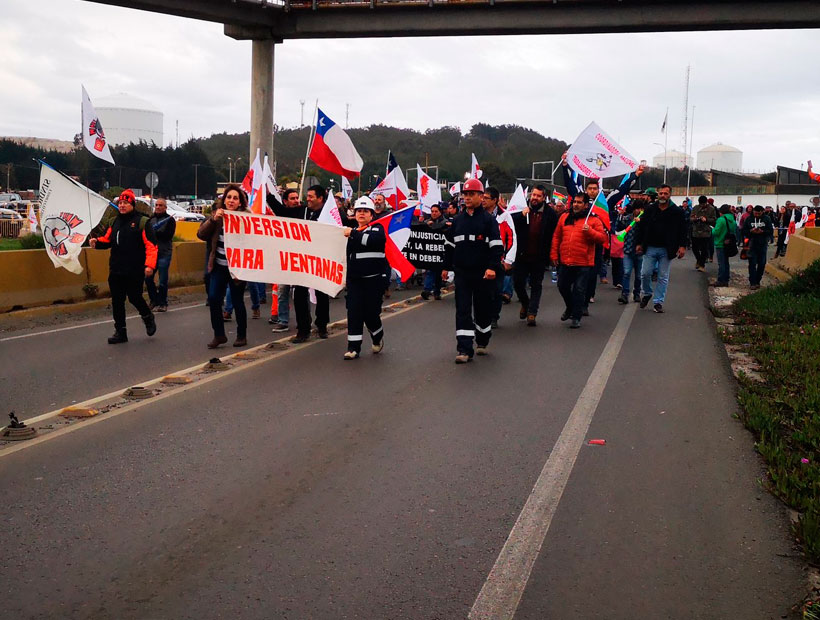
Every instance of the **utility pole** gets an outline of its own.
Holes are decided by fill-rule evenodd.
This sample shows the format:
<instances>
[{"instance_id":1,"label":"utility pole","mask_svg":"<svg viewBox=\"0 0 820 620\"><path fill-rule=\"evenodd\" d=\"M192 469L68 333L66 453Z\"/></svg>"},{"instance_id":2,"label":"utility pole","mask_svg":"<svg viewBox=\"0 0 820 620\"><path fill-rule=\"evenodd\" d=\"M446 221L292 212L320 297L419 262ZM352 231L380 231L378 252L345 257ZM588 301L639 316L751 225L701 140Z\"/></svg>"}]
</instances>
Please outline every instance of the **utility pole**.
<instances>
[{"instance_id":1,"label":"utility pole","mask_svg":"<svg viewBox=\"0 0 820 620\"><path fill-rule=\"evenodd\" d=\"M301 111L300 124L300 128L305 126L304 125L304 109L305 101L306 100L302 99L300 101Z\"/></svg>"},{"instance_id":2,"label":"utility pole","mask_svg":"<svg viewBox=\"0 0 820 620\"><path fill-rule=\"evenodd\" d=\"M179 122L180 121L176 120L176 147L179 148Z\"/></svg>"},{"instance_id":3,"label":"utility pole","mask_svg":"<svg viewBox=\"0 0 820 620\"><path fill-rule=\"evenodd\" d=\"M13 164L9 163L7 165L7 176L6 191L10 193L10 172L12 165Z\"/></svg>"},{"instance_id":4,"label":"utility pole","mask_svg":"<svg viewBox=\"0 0 820 620\"><path fill-rule=\"evenodd\" d=\"M193 164L195 171L195 188L194 199L196 200L198 197L198 167L202 165L203 164Z\"/></svg>"},{"instance_id":5,"label":"utility pole","mask_svg":"<svg viewBox=\"0 0 820 620\"><path fill-rule=\"evenodd\" d=\"M685 87L683 107L683 121L681 135L681 151L687 154L688 146L689 109L688 111L689 88L691 65L687 65L685 77Z\"/></svg>"}]
</instances>

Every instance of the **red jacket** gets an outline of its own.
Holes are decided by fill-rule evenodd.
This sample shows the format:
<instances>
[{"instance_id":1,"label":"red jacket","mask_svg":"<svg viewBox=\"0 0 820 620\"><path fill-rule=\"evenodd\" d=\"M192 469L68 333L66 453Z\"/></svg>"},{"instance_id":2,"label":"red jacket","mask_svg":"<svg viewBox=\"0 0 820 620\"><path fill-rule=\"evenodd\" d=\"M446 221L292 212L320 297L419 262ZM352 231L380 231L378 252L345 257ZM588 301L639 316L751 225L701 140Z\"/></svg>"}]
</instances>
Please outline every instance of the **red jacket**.
<instances>
[{"instance_id":1,"label":"red jacket","mask_svg":"<svg viewBox=\"0 0 820 620\"><path fill-rule=\"evenodd\" d=\"M566 223L569 213L564 213L560 217L553 235L551 250L551 260L555 263L568 266L593 266L595 262L595 245L604 243L607 237L600 219L594 215L590 215L586 222L589 226L588 230L583 230L585 223L586 214L581 215L570 223Z\"/></svg>"}]
</instances>

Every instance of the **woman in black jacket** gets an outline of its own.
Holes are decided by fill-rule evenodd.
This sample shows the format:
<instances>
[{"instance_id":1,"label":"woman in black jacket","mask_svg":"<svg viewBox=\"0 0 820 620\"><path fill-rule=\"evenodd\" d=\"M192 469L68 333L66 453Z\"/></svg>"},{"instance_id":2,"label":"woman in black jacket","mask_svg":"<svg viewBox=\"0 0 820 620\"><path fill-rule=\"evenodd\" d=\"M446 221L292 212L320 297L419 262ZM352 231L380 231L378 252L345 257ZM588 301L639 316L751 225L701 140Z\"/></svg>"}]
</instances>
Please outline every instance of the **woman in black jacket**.
<instances>
[{"instance_id":1,"label":"woman in black jacket","mask_svg":"<svg viewBox=\"0 0 820 620\"><path fill-rule=\"evenodd\" d=\"M197 233L198 238L208 243L210 247L207 269L210 277L208 299L214 338L206 346L213 349L227 342L222 311L222 305L227 288L229 288L236 313L237 332L234 347L247 346L247 312L244 303L245 282L232 277L229 270L224 244L223 225L223 211L248 211L247 196L237 184L231 184L226 187L221 198L222 208L216 209L210 218L202 223Z\"/></svg>"}]
</instances>

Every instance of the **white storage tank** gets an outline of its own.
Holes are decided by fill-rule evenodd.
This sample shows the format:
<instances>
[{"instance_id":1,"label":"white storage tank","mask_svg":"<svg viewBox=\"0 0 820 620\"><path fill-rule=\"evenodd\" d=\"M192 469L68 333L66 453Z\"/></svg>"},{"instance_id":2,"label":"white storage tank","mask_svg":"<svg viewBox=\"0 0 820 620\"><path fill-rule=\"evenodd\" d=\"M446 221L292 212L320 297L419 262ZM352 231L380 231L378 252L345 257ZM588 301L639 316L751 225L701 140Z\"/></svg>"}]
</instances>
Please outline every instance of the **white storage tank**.
<instances>
[{"instance_id":1,"label":"white storage tank","mask_svg":"<svg viewBox=\"0 0 820 620\"><path fill-rule=\"evenodd\" d=\"M699 150L697 156L697 169L702 170L714 170L739 173L742 172L742 160L743 152L736 148L719 142Z\"/></svg>"},{"instance_id":2,"label":"white storage tank","mask_svg":"<svg viewBox=\"0 0 820 620\"><path fill-rule=\"evenodd\" d=\"M144 141L149 144L153 142L159 147L163 147L163 129L164 115L155 105L143 99L124 93L119 93L94 100L94 105L103 127L108 142L112 145L124 145Z\"/></svg>"},{"instance_id":3,"label":"white storage tank","mask_svg":"<svg viewBox=\"0 0 820 620\"><path fill-rule=\"evenodd\" d=\"M659 153L653 157L652 167L657 168L662 168L666 167L667 169L676 168L683 169L692 164L692 158L685 153L671 149L667 151ZM664 164L664 159L666 159L666 164Z\"/></svg>"}]
</instances>

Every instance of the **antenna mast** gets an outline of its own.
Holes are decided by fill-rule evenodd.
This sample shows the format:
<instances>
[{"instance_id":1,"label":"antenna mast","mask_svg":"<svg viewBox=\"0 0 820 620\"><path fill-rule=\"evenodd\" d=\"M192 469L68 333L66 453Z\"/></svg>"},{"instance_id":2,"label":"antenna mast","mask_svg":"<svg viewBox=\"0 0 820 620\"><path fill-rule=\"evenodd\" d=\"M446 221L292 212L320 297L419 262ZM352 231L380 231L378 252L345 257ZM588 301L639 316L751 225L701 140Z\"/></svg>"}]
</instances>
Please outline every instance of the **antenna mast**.
<instances>
[{"instance_id":1,"label":"antenna mast","mask_svg":"<svg viewBox=\"0 0 820 620\"><path fill-rule=\"evenodd\" d=\"M681 135L681 152L688 153L688 136L689 114L688 107L689 93L690 75L691 65L687 65L685 77L685 87L683 107L683 121ZM688 160L686 163L688 166Z\"/></svg>"}]
</instances>

